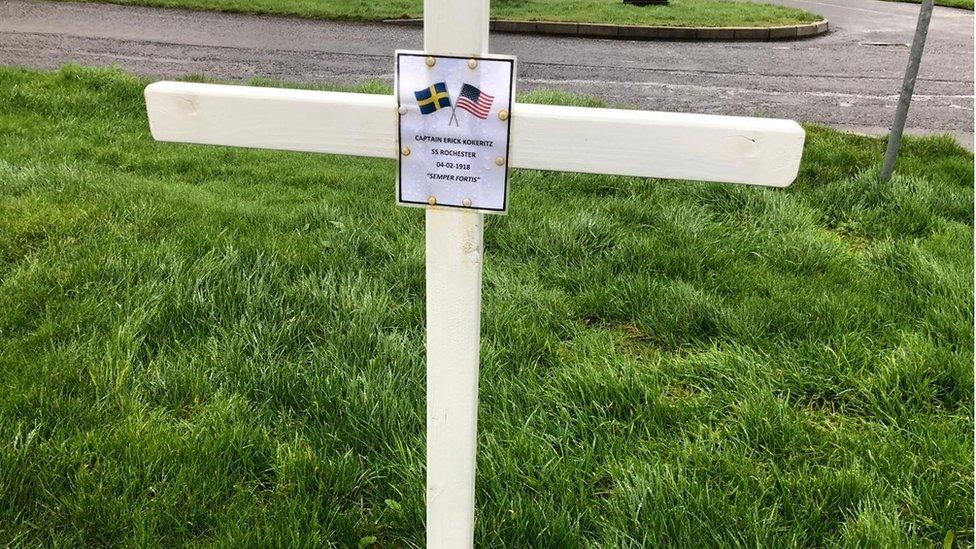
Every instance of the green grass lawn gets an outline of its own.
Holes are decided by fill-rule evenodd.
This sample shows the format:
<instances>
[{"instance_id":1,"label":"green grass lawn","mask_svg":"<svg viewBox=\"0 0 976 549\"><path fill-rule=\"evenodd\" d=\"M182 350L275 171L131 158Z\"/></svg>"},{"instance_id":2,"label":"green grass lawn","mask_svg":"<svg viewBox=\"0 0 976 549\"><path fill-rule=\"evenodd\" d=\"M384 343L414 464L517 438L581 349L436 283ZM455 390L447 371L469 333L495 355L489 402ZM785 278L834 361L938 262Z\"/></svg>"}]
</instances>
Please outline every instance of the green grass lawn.
<instances>
[{"instance_id":1,"label":"green grass lawn","mask_svg":"<svg viewBox=\"0 0 976 549\"><path fill-rule=\"evenodd\" d=\"M939 544L950 533L967 545L973 541L973 157L948 138L907 138L899 174L886 186L874 177L884 142L811 126L799 180L789 191L620 177L514 171L510 215L487 217L476 533L478 546L894 546ZM422 546L424 538L424 303L423 212L394 206L394 162L384 160L156 143L149 136L140 80L115 71L68 68L54 74L0 68L0 545L68 546L212 544L238 546L309 544ZM541 91L523 100L596 104Z\"/></svg>"},{"instance_id":2,"label":"green grass lawn","mask_svg":"<svg viewBox=\"0 0 976 549\"><path fill-rule=\"evenodd\" d=\"M794 8L737 0L671 0L670 5L637 7L623 4L621 0L494 0L492 4L492 18L501 19L589 22L646 25L722 27L727 26L773 26L794 24L822 20L820 16ZM231 12L276 14L328 19L366 21L389 19L422 17L422 0L374 0L370 1L350 0L107 0L112 3L227 11Z\"/></svg>"}]
</instances>

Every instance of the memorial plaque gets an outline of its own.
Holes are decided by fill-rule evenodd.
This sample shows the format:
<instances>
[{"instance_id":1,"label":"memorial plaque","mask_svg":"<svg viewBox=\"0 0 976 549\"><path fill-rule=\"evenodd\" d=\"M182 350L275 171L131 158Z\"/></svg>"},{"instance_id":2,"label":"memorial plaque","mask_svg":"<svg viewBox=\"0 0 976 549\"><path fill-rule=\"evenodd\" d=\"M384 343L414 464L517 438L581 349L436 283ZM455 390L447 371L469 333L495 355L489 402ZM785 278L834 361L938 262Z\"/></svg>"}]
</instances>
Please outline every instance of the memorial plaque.
<instances>
[{"instance_id":1,"label":"memorial plaque","mask_svg":"<svg viewBox=\"0 0 976 549\"><path fill-rule=\"evenodd\" d=\"M399 117L398 128L399 163L398 167L397 200L400 205L453 207L492 213L507 212L510 116L514 87L515 58L510 56L436 56L418 52L396 51L395 83Z\"/></svg>"}]
</instances>

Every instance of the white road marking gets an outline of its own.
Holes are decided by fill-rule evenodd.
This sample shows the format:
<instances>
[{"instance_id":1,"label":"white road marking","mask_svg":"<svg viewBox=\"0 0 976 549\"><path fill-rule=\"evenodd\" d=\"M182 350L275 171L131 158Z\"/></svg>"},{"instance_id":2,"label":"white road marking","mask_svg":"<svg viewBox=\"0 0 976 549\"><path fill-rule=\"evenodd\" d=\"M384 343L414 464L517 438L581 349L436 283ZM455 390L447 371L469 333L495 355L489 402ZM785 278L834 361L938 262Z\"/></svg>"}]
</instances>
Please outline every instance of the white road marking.
<instances>
[{"instance_id":1,"label":"white road marking","mask_svg":"<svg viewBox=\"0 0 976 549\"><path fill-rule=\"evenodd\" d=\"M804 95L814 97L822 97L856 99L895 100L899 97L898 93L884 94L865 94L836 92L800 91L796 90L780 91L747 87L684 84L675 84L656 82L638 82L568 79L543 79L521 78L520 82L549 86L571 84L600 86L604 89L608 86L626 86L644 88L658 88L670 90L689 90L714 92L719 91L730 93L755 93L773 95ZM925 101L942 99L951 100L974 100L974 94L915 94L912 99Z\"/></svg>"},{"instance_id":2,"label":"white road marking","mask_svg":"<svg viewBox=\"0 0 976 549\"><path fill-rule=\"evenodd\" d=\"M882 15L887 16L900 16L903 15L894 13L868 9L864 8L857 8L835 3L825 2L820 2L809 0L794 0L797 2L806 4L830 6L853 11L857 11Z\"/></svg>"}]
</instances>

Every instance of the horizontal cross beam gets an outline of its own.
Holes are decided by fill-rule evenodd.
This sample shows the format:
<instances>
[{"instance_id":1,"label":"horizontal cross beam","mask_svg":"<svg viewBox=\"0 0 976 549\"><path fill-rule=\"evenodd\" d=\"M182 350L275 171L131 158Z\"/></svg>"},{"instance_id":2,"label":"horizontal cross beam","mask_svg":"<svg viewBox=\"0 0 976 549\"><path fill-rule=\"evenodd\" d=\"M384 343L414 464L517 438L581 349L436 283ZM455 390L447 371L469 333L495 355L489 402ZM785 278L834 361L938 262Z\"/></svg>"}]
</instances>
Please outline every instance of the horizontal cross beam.
<instances>
[{"instance_id":1,"label":"horizontal cross beam","mask_svg":"<svg viewBox=\"0 0 976 549\"><path fill-rule=\"evenodd\" d=\"M520 103L512 108L510 165L519 168L734 183L779 187L786 187L796 178L806 133L797 123L787 120L541 105ZM152 135L156 140L390 158L396 158L396 105L394 96L177 82L158 82L146 87L145 94Z\"/></svg>"}]
</instances>

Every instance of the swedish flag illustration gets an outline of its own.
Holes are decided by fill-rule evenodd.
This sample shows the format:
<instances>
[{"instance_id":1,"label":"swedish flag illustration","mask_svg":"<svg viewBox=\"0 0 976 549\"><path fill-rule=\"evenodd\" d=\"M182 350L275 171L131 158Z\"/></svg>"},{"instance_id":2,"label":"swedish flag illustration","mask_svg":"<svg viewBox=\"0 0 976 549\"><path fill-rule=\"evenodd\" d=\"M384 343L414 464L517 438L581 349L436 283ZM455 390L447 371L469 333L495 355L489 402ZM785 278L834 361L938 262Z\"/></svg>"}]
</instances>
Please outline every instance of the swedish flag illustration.
<instances>
[{"instance_id":1,"label":"swedish flag illustration","mask_svg":"<svg viewBox=\"0 0 976 549\"><path fill-rule=\"evenodd\" d=\"M420 90L414 92L421 112L423 115L433 113L442 108L446 108L451 107L450 97L445 82L438 82L424 89Z\"/></svg>"}]
</instances>

